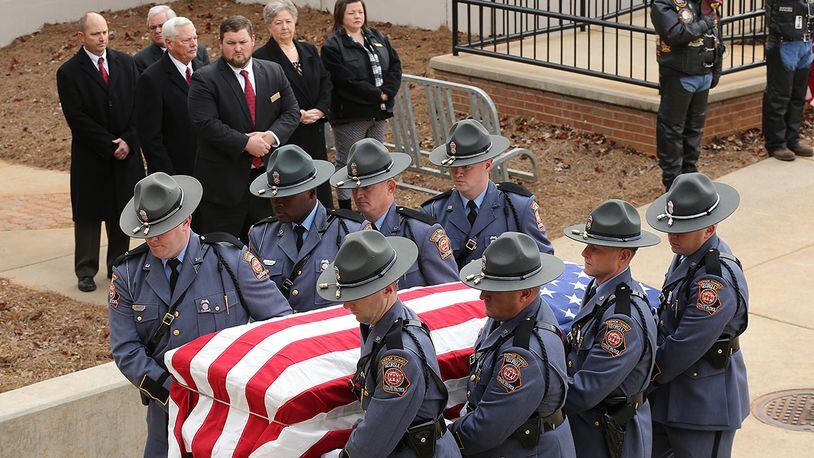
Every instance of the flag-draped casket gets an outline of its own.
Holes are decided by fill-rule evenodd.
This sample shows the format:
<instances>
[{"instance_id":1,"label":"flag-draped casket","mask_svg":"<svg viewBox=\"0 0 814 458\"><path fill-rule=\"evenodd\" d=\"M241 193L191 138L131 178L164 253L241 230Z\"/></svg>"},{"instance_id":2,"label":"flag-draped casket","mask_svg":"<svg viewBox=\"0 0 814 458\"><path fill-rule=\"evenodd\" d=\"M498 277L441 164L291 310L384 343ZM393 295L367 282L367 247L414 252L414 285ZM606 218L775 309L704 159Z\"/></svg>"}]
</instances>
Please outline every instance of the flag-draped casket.
<instances>
[{"instance_id":1,"label":"flag-draped casket","mask_svg":"<svg viewBox=\"0 0 814 458\"><path fill-rule=\"evenodd\" d=\"M348 386L348 380L355 370L360 351L359 325L354 316L339 306L235 327L202 337L165 354L165 362L175 381L171 391L169 432L170 456L181 456L184 450L197 456L230 456L317 457L327 451L342 447L355 423L362 417L361 409ZM443 379L449 391L448 414L454 417L464 401L469 356L478 333L486 319L478 291L457 283L399 291L399 297L430 328ZM540 292L565 325L580 307L574 298L581 296L588 279L578 265L567 264L564 276Z\"/></svg>"}]
</instances>

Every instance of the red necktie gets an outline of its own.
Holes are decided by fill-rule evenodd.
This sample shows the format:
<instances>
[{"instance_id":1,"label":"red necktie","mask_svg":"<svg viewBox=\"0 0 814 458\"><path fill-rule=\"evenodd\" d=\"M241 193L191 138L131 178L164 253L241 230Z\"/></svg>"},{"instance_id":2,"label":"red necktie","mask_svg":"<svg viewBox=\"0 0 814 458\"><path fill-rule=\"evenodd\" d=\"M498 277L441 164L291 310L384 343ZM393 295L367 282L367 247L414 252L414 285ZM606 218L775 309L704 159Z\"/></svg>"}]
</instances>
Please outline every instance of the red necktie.
<instances>
[{"instance_id":1,"label":"red necktie","mask_svg":"<svg viewBox=\"0 0 814 458\"><path fill-rule=\"evenodd\" d=\"M98 62L99 69L101 73L102 77L103 80L106 86L109 85L109 77L107 71L104 66L104 59L103 57L99 57Z\"/></svg>"},{"instance_id":2,"label":"red necktie","mask_svg":"<svg viewBox=\"0 0 814 458\"><path fill-rule=\"evenodd\" d=\"M191 83L191 77L192 73L190 68L188 66L186 69L186 80L189 86Z\"/></svg>"},{"instance_id":3,"label":"red necktie","mask_svg":"<svg viewBox=\"0 0 814 458\"><path fill-rule=\"evenodd\" d=\"M241 70L240 74L244 77L245 84L244 93L248 107L250 112L253 125L255 124L255 108L256 102L255 93L246 70ZM262 168L263 164L262 159L258 157L252 157L252 167L257 168Z\"/></svg>"}]
</instances>

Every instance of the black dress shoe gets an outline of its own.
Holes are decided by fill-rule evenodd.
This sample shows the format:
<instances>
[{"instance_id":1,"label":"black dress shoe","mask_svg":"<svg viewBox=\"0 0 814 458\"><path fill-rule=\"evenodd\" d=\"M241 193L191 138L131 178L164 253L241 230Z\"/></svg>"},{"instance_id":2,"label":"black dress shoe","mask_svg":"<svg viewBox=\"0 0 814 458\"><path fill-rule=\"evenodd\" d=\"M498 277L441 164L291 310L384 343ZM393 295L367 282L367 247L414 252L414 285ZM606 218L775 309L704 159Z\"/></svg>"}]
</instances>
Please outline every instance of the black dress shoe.
<instances>
[{"instance_id":1,"label":"black dress shoe","mask_svg":"<svg viewBox=\"0 0 814 458\"><path fill-rule=\"evenodd\" d=\"M90 292L95 291L97 287L92 277L81 277L78 281L78 289L83 292Z\"/></svg>"}]
</instances>

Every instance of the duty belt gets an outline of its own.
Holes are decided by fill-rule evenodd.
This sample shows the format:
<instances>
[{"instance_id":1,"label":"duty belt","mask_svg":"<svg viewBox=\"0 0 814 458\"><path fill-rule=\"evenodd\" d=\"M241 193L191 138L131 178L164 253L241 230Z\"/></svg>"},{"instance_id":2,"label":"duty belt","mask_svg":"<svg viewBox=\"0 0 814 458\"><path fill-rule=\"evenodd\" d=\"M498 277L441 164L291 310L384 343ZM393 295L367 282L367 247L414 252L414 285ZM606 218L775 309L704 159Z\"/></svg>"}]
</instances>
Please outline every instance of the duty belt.
<instances>
[{"instance_id":1,"label":"duty belt","mask_svg":"<svg viewBox=\"0 0 814 458\"><path fill-rule=\"evenodd\" d=\"M395 450L399 450L405 448L409 448L417 453L416 446L424 446L430 439L428 432L434 431L434 437L433 442L438 440L447 432L446 424L442 414L436 420L417 425L411 426L403 436L397 445Z\"/></svg>"},{"instance_id":2,"label":"duty belt","mask_svg":"<svg viewBox=\"0 0 814 458\"><path fill-rule=\"evenodd\" d=\"M636 411L641 408L645 401L644 392L640 392L628 397L624 396L611 396L604 399L596 408L600 414L608 413L611 417L618 425L623 426L628 422L636 415Z\"/></svg>"}]
</instances>

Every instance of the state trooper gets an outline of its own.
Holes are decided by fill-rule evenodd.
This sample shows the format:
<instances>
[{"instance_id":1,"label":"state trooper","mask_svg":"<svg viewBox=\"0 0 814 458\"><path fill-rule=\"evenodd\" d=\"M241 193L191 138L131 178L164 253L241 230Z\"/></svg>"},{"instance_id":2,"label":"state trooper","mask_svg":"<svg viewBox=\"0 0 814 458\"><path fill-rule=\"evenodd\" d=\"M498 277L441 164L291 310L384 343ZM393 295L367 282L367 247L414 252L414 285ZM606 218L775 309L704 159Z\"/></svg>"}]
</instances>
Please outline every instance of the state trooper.
<instances>
[{"instance_id":1,"label":"state trooper","mask_svg":"<svg viewBox=\"0 0 814 458\"><path fill-rule=\"evenodd\" d=\"M656 47L657 60L659 65L659 83L660 103L657 118L657 154L665 189L669 189L672 182L679 174L697 172L696 163L700 154L700 146L706 115L709 90L717 85L722 70L722 59L725 48L721 40L722 32L720 20L721 0L653 0L650 12L654 27L659 37Z\"/></svg>"},{"instance_id":2,"label":"state trooper","mask_svg":"<svg viewBox=\"0 0 814 458\"><path fill-rule=\"evenodd\" d=\"M451 429L463 455L485 457L507 456L575 457L574 443L568 421L562 411L568 386L562 337L552 310L540 297L539 287L559 277L564 270L564 263L552 255L539 253L537 242L526 234L507 232L500 236L484 250L483 258L471 262L461 269L460 278L467 286L480 290L488 318L477 339L470 361L470 377L467 383L467 402L460 418L452 424Z\"/></svg>"},{"instance_id":3,"label":"state trooper","mask_svg":"<svg viewBox=\"0 0 814 458\"><path fill-rule=\"evenodd\" d=\"M586 273L592 277L568 336L567 362L569 378L568 394L564 409L569 418L578 456L591 457L651 457L652 435L649 405L645 397L645 389L649 383L655 356L657 331L654 316L639 283L633 280L629 265L638 248L659 244L659 237L641 229L641 220L635 208L626 201L612 199L603 203L591 212L585 223L572 226L564 230L566 237L587 245L582 252Z\"/></svg>"},{"instance_id":4,"label":"state trooper","mask_svg":"<svg viewBox=\"0 0 814 458\"><path fill-rule=\"evenodd\" d=\"M553 254L553 248L547 237L547 232L540 213L540 206L532 192L520 185L510 182L495 184L490 178L489 173L492 167L492 160L508 148L509 140L504 136L490 135L480 122L475 120L462 120L452 126L446 144L434 149L429 157L431 162L440 167L447 167L454 184L453 188L424 202L420 207L423 212L434 217L444 228L451 242L453 252L458 265L462 266L474 259L480 259L486 247L501 234L508 231L522 232L534 238L541 252Z\"/></svg>"},{"instance_id":5,"label":"state trooper","mask_svg":"<svg viewBox=\"0 0 814 458\"><path fill-rule=\"evenodd\" d=\"M316 294L317 278L334 259L344 236L360 229L364 218L359 213L344 209L328 210L317 200L316 189L334 173L334 166L330 162L313 159L297 145L285 145L275 151L268 163L266 173L257 177L250 185L250 191L253 195L270 199L276 215L257 222L249 231L250 247L269 271L272 280L287 299L295 312L302 312L334 305L336 301L327 301Z\"/></svg>"},{"instance_id":6,"label":"state trooper","mask_svg":"<svg viewBox=\"0 0 814 458\"><path fill-rule=\"evenodd\" d=\"M418 256L418 248L411 240L401 237L387 237L376 231L360 231L347 235L338 252L335 260L320 276L319 295L328 300L339 300L360 322L362 346L356 372L348 385L360 401L364 416L354 428L339 457L459 457L460 453L446 427L442 414L447 404L448 394L442 380L435 350L427 328L413 311L406 307L397 296L397 282L414 264Z\"/></svg>"},{"instance_id":7,"label":"state trooper","mask_svg":"<svg viewBox=\"0 0 814 458\"><path fill-rule=\"evenodd\" d=\"M396 184L395 177L410 166L411 160L409 155L402 153L390 153L382 143L372 138L366 138L355 143L351 148L346 167L340 169L330 178L331 186L342 189L352 189L352 195L357 207L367 220L363 224L363 228L376 230L387 236L398 236L405 237L415 242L418 247L418 259L399 281L399 288L404 289L419 286L426 286L458 281L457 268L450 242L445 231L434 218L419 211L396 204L395 199Z\"/></svg>"},{"instance_id":8,"label":"state trooper","mask_svg":"<svg viewBox=\"0 0 814 458\"><path fill-rule=\"evenodd\" d=\"M263 320L292 313L290 307L269 277L269 273L256 257L235 238L226 234L196 235L190 228L191 216L201 200L202 186L195 178L182 175L171 176L159 171L136 183L134 195L120 215L120 229L133 238L146 239L145 243L121 256L115 263L108 297L109 309L110 343L115 362L126 378L140 390L143 404L147 405L147 438L144 457L167 456L168 423L167 406L172 379L164 363L164 352L178 347L201 336L254 320Z\"/></svg>"},{"instance_id":9,"label":"state trooper","mask_svg":"<svg viewBox=\"0 0 814 458\"><path fill-rule=\"evenodd\" d=\"M799 131L802 120L811 64L813 59L811 36L814 5L807 0L766 0L765 8L768 33L765 44L767 80L763 98L763 130L767 151L778 160L791 161L797 156L806 157L814 156L814 149L808 144L801 141Z\"/></svg>"},{"instance_id":10,"label":"state trooper","mask_svg":"<svg viewBox=\"0 0 814 458\"><path fill-rule=\"evenodd\" d=\"M695 173L680 176L668 192L654 201L647 211L647 221L656 230L667 233L671 248L675 256L666 275L659 312L658 331L658 346L651 386L655 389L649 394L653 423L653 456L730 456L735 432L749 414L749 398L745 365L738 338L746 330L748 319L748 290L743 270L727 244L717 236L717 224L734 212L740 202L736 189L723 183L713 182L703 174Z\"/></svg>"}]
</instances>

